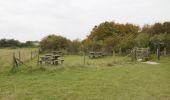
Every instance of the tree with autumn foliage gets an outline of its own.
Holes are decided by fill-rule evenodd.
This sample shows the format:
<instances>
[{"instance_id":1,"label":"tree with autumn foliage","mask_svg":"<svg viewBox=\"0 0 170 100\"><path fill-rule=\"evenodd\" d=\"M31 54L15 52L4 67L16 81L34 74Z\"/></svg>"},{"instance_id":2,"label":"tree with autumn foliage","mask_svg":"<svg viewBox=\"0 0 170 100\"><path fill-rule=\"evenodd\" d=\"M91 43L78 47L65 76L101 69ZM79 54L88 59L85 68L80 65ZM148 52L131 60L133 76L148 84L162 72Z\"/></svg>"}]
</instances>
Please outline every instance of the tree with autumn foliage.
<instances>
[{"instance_id":1,"label":"tree with autumn foliage","mask_svg":"<svg viewBox=\"0 0 170 100\"><path fill-rule=\"evenodd\" d=\"M170 22L158 23L156 23L152 25L145 25L141 28L138 26L133 24L127 23L128 24L123 24L112 22L104 22L100 24L95 26L85 40L82 41L78 40L74 40L72 41L64 37L55 35L50 35L42 39L41 43L41 48L44 50L53 50L64 49L70 52L71 53L77 53L81 51L87 51L85 52L94 51L102 51L110 53L112 53L112 51L116 51L118 52L121 48L122 52L124 52L135 47L149 47L151 51L155 52L156 48L156 44L158 41L162 42L167 49L168 50L170 50Z\"/></svg>"},{"instance_id":2,"label":"tree with autumn foliage","mask_svg":"<svg viewBox=\"0 0 170 100\"><path fill-rule=\"evenodd\" d=\"M100 50L104 50L108 52L112 52L114 50L112 49L117 49L120 45L118 44L122 41L120 40L124 40L127 36L131 35L136 36L136 34L137 34L139 30L139 26L138 26L131 24L121 24L113 22L104 22L99 25L94 27L91 32L89 36L88 36L86 40L88 42L86 42L87 44L91 43L89 46L88 44L88 48L91 48L92 45L91 44L93 43L93 47L97 48L98 46L102 46ZM103 44L101 45L97 45L102 41ZM130 48L134 46L125 46ZM131 45L130 43L126 45Z\"/></svg>"}]
</instances>

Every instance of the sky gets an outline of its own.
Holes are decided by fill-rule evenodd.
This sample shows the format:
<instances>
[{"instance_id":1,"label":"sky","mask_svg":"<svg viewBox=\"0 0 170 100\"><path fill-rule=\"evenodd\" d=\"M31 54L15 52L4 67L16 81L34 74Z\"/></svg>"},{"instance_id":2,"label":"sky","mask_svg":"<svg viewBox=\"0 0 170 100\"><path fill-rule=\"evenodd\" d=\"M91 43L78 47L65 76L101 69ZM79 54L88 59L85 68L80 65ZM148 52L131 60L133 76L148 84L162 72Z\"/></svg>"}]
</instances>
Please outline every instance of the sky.
<instances>
[{"instance_id":1,"label":"sky","mask_svg":"<svg viewBox=\"0 0 170 100\"><path fill-rule=\"evenodd\" d=\"M40 40L47 35L52 34L60 35L72 40L75 39L82 39L86 38L88 34L89 35L91 30L94 26L99 24L105 21L114 21L120 23L131 23L142 26L145 24L152 24L158 22L170 21L170 0L0 0L0 39L4 38L11 39L11 38L19 40L23 42L30 40L34 41L36 40Z\"/></svg>"}]
</instances>

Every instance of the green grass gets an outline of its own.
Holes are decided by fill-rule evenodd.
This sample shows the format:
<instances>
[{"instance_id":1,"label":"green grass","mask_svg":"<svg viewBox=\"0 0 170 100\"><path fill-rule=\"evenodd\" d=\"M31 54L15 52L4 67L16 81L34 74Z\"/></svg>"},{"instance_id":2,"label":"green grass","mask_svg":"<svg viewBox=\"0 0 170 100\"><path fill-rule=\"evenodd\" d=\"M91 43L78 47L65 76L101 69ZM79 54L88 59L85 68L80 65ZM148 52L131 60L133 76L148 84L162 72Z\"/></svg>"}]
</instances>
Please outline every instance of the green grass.
<instances>
[{"instance_id":1,"label":"green grass","mask_svg":"<svg viewBox=\"0 0 170 100\"><path fill-rule=\"evenodd\" d=\"M159 63L161 64L155 65L149 65L141 63L131 62L128 58L120 57L106 57L102 59L93 59L93 60L86 58L86 66L83 65L83 56L75 56L71 55L69 56L65 56L65 61L63 65L57 66L50 66L36 67L36 57L33 61L26 63L32 66L32 70L22 65L19 69L21 69L16 73L12 73L6 72L0 74L0 100L170 100L170 57L163 57Z\"/></svg>"}]
</instances>

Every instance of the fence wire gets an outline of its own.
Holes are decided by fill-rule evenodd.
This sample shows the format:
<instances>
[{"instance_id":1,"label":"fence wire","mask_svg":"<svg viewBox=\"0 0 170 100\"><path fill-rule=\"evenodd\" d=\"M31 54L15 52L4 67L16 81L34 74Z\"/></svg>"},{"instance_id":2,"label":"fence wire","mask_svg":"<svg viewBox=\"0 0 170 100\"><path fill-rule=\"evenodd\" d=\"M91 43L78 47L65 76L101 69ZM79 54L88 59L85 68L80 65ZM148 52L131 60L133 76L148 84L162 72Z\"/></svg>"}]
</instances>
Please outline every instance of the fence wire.
<instances>
[{"instance_id":1,"label":"fence wire","mask_svg":"<svg viewBox=\"0 0 170 100\"><path fill-rule=\"evenodd\" d=\"M9 71L13 66L13 56L14 56L18 59L20 59L20 61L25 62L26 62L32 59L38 55L38 50L36 49L27 48L25 49L0 49L0 72L2 72Z\"/></svg>"}]
</instances>

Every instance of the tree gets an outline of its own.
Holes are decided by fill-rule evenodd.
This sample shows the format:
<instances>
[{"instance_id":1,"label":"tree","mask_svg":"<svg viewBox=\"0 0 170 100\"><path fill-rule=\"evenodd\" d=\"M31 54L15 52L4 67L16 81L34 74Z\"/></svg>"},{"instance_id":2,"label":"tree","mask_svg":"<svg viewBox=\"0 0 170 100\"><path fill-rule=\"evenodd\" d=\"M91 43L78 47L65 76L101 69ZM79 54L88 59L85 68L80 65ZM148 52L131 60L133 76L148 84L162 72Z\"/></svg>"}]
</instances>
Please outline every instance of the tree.
<instances>
[{"instance_id":1,"label":"tree","mask_svg":"<svg viewBox=\"0 0 170 100\"><path fill-rule=\"evenodd\" d=\"M124 37L122 39L118 45L117 44L117 49L121 48L122 50L122 52L126 52L126 50L131 49L136 46L135 35L134 34L131 34L127 35Z\"/></svg>"},{"instance_id":2,"label":"tree","mask_svg":"<svg viewBox=\"0 0 170 100\"><path fill-rule=\"evenodd\" d=\"M11 39L1 39L0 42L0 47L20 47L21 43L17 40Z\"/></svg>"},{"instance_id":3,"label":"tree","mask_svg":"<svg viewBox=\"0 0 170 100\"><path fill-rule=\"evenodd\" d=\"M139 27L135 25L131 24L121 24L113 22L103 22L105 23L101 23L100 25L94 27L91 32L89 36L88 35L88 39L91 39L92 40L95 36L96 40L103 40L108 37L119 35L124 36L128 34L138 33L139 29Z\"/></svg>"},{"instance_id":4,"label":"tree","mask_svg":"<svg viewBox=\"0 0 170 100\"><path fill-rule=\"evenodd\" d=\"M162 24L160 23L155 23L152 28L151 31L152 34L157 34L164 33L165 32Z\"/></svg>"},{"instance_id":5,"label":"tree","mask_svg":"<svg viewBox=\"0 0 170 100\"><path fill-rule=\"evenodd\" d=\"M78 39L76 39L71 42L70 51L75 54L79 52L81 48L81 41Z\"/></svg>"},{"instance_id":6,"label":"tree","mask_svg":"<svg viewBox=\"0 0 170 100\"><path fill-rule=\"evenodd\" d=\"M170 34L170 22L165 22L164 21L163 26L164 33Z\"/></svg>"},{"instance_id":7,"label":"tree","mask_svg":"<svg viewBox=\"0 0 170 100\"><path fill-rule=\"evenodd\" d=\"M86 40L87 40L86 43L87 43L89 48L93 48L95 47L96 50L99 50L99 48L102 48L103 51L103 47L107 52L112 52L113 49L117 49L118 46L120 46L120 41L123 45L123 42L121 42L122 40L126 41L124 40L129 41L125 38L130 35L131 35L135 36L139 31L139 27L135 25L127 23L128 24L121 24L113 22L104 22L99 25L94 27L91 32L89 36L88 36ZM102 45L98 45L101 44L101 40L103 44ZM96 45L94 47L94 42ZM135 39L133 38L132 38L133 40Z\"/></svg>"},{"instance_id":8,"label":"tree","mask_svg":"<svg viewBox=\"0 0 170 100\"><path fill-rule=\"evenodd\" d=\"M41 42L40 41L40 46L42 50L46 51L47 49L47 51L52 50L58 50L65 49L69 49L70 45L70 43L71 41L61 36L53 35L48 35L47 37L43 38Z\"/></svg>"},{"instance_id":9,"label":"tree","mask_svg":"<svg viewBox=\"0 0 170 100\"><path fill-rule=\"evenodd\" d=\"M145 33L139 33L135 40L136 42L138 47L140 47L144 48L148 47L149 43L149 34Z\"/></svg>"},{"instance_id":10,"label":"tree","mask_svg":"<svg viewBox=\"0 0 170 100\"><path fill-rule=\"evenodd\" d=\"M164 34L160 34L154 35L154 36L150 38L150 41L152 45L152 48L150 45L151 51L156 51L156 44L158 41L161 42L161 50L163 50L163 48L167 47L165 48L170 49L170 44L169 46L170 42L170 35L165 33Z\"/></svg>"},{"instance_id":11,"label":"tree","mask_svg":"<svg viewBox=\"0 0 170 100\"><path fill-rule=\"evenodd\" d=\"M33 44L34 46L33 41L26 41L24 45L27 46L33 46Z\"/></svg>"},{"instance_id":12,"label":"tree","mask_svg":"<svg viewBox=\"0 0 170 100\"><path fill-rule=\"evenodd\" d=\"M156 34L162 34L166 33L170 34L170 22L166 22L162 23L156 23L152 25L144 25L142 29L142 32L145 33L151 34L152 36Z\"/></svg>"}]
</instances>

